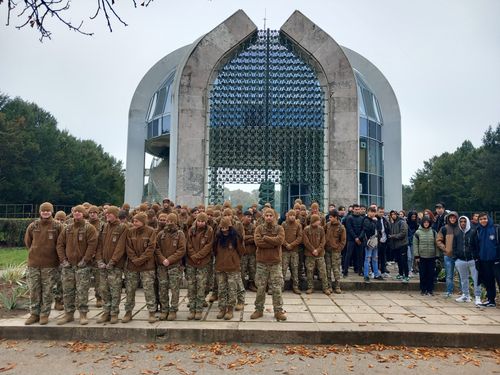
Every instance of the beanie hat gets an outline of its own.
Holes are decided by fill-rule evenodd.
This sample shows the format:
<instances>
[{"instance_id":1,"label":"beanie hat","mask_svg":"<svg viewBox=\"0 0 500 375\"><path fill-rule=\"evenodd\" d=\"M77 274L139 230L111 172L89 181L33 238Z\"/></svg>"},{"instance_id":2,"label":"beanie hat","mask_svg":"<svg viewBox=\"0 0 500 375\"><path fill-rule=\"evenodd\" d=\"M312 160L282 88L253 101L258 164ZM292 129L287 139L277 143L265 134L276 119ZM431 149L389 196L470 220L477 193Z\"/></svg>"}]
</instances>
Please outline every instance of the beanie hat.
<instances>
[{"instance_id":1,"label":"beanie hat","mask_svg":"<svg viewBox=\"0 0 500 375\"><path fill-rule=\"evenodd\" d=\"M232 216L233 214L233 210L230 208L226 208L225 210L224 208L223 215L224 216Z\"/></svg>"},{"instance_id":2,"label":"beanie hat","mask_svg":"<svg viewBox=\"0 0 500 375\"><path fill-rule=\"evenodd\" d=\"M300 210L306 210L306 206L304 204L300 204Z\"/></svg>"},{"instance_id":3,"label":"beanie hat","mask_svg":"<svg viewBox=\"0 0 500 375\"><path fill-rule=\"evenodd\" d=\"M295 203L293 207L294 210L300 210L301 207L299 203Z\"/></svg>"},{"instance_id":4,"label":"beanie hat","mask_svg":"<svg viewBox=\"0 0 500 375\"><path fill-rule=\"evenodd\" d=\"M232 227L232 220L228 217L226 216L221 219L219 226L220 228L225 227Z\"/></svg>"},{"instance_id":5,"label":"beanie hat","mask_svg":"<svg viewBox=\"0 0 500 375\"><path fill-rule=\"evenodd\" d=\"M202 222L207 222L208 220L208 216L204 212L200 212L202 213L199 213L196 220Z\"/></svg>"},{"instance_id":6,"label":"beanie hat","mask_svg":"<svg viewBox=\"0 0 500 375\"><path fill-rule=\"evenodd\" d=\"M209 208L205 211L207 215L215 216L214 215L214 210L211 208Z\"/></svg>"},{"instance_id":7,"label":"beanie hat","mask_svg":"<svg viewBox=\"0 0 500 375\"><path fill-rule=\"evenodd\" d=\"M141 222L145 225L147 224L147 215L145 213L141 212L139 212L132 218L135 220L137 220Z\"/></svg>"},{"instance_id":8,"label":"beanie hat","mask_svg":"<svg viewBox=\"0 0 500 375\"><path fill-rule=\"evenodd\" d=\"M120 210L118 213L118 218L121 220L127 219L128 216L127 211L123 210Z\"/></svg>"},{"instance_id":9,"label":"beanie hat","mask_svg":"<svg viewBox=\"0 0 500 375\"><path fill-rule=\"evenodd\" d=\"M49 202L45 202L40 205L39 210L40 212L45 211L50 211L52 214L54 211L53 205Z\"/></svg>"},{"instance_id":10,"label":"beanie hat","mask_svg":"<svg viewBox=\"0 0 500 375\"><path fill-rule=\"evenodd\" d=\"M311 204L311 209L319 209L319 204L316 202L315 202Z\"/></svg>"},{"instance_id":11,"label":"beanie hat","mask_svg":"<svg viewBox=\"0 0 500 375\"><path fill-rule=\"evenodd\" d=\"M122 209L125 210L130 210L130 205L127 203L125 203L122 205Z\"/></svg>"},{"instance_id":12,"label":"beanie hat","mask_svg":"<svg viewBox=\"0 0 500 375\"><path fill-rule=\"evenodd\" d=\"M85 206L81 205L78 205L73 208L74 213L75 212L79 212L85 215L87 212Z\"/></svg>"},{"instance_id":13,"label":"beanie hat","mask_svg":"<svg viewBox=\"0 0 500 375\"><path fill-rule=\"evenodd\" d=\"M55 219L61 219L65 220L66 218L66 213L63 211L58 211L55 215Z\"/></svg>"},{"instance_id":14,"label":"beanie hat","mask_svg":"<svg viewBox=\"0 0 500 375\"><path fill-rule=\"evenodd\" d=\"M148 205L146 203L142 203L141 205L140 203L139 210L139 211L143 211L144 212L148 210Z\"/></svg>"},{"instance_id":15,"label":"beanie hat","mask_svg":"<svg viewBox=\"0 0 500 375\"><path fill-rule=\"evenodd\" d=\"M160 206L159 205L155 203L156 204L153 204L151 208L156 212L158 212L160 210Z\"/></svg>"},{"instance_id":16,"label":"beanie hat","mask_svg":"<svg viewBox=\"0 0 500 375\"><path fill-rule=\"evenodd\" d=\"M320 219L319 215L313 214L312 216L311 214L310 223L312 224L318 221L320 221Z\"/></svg>"},{"instance_id":17,"label":"beanie hat","mask_svg":"<svg viewBox=\"0 0 500 375\"><path fill-rule=\"evenodd\" d=\"M82 203L82 205L86 208L84 209L88 209L91 205L90 203L86 202Z\"/></svg>"},{"instance_id":18,"label":"beanie hat","mask_svg":"<svg viewBox=\"0 0 500 375\"><path fill-rule=\"evenodd\" d=\"M296 212L293 210L289 210L286 215L288 218L288 216L292 216L296 217Z\"/></svg>"},{"instance_id":19,"label":"beanie hat","mask_svg":"<svg viewBox=\"0 0 500 375\"><path fill-rule=\"evenodd\" d=\"M119 211L118 207L114 206L109 206L106 212L108 214L113 214L117 219L119 215Z\"/></svg>"},{"instance_id":20,"label":"beanie hat","mask_svg":"<svg viewBox=\"0 0 500 375\"><path fill-rule=\"evenodd\" d=\"M225 201L223 205L224 208L231 208L232 206L231 202L229 201Z\"/></svg>"},{"instance_id":21,"label":"beanie hat","mask_svg":"<svg viewBox=\"0 0 500 375\"><path fill-rule=\"evenodd\" d=\"M274 216L275 216L275 212L272 208L266 207L263 211L263 215L266 215L268 213L272 213L273 215Z\"/></svg>"},{"instance_id":22,"label":"beanie hat","mask_svg":"<svg viewBox=\"0 0 500 375\"><path fill-rule=\"evenodd\" d=\"M168 217L168 214L164 213L160 213L162 214L158 215L158 219L165 218L166 221Z\"/></svg>"},{"instance_id":23,"label":"beanie hat","mask_svg":"<svg viewBox=\"0 0 500 375\"><path fill-rule=\"evenodd\" d=\"M175 224L179 223L178 222L178 218L176 214L172 213L169 213L167 217L167 221L170 221L174 223Z\"/></svg>"},{"instance_id":24,"label":"beanie hat","mask_svg":"<svg viewBox=\"0 0 500 375\"><path fill-rule=\"evenodd\" d=\"M98 207L94 205L93 205L89 207L88 211L89 215L91 212L99 213Z\"/></svg>"},{"instance_id":25,"label":"beanie hat","mask_svg":"<svg viewBox=\"0 0 500 375\"><path fill-rule=\"evenodd\" d=\"M162 201L162 203L170 203L170 200L168 198L164 198Z\"/></svg>"}]
</instances>

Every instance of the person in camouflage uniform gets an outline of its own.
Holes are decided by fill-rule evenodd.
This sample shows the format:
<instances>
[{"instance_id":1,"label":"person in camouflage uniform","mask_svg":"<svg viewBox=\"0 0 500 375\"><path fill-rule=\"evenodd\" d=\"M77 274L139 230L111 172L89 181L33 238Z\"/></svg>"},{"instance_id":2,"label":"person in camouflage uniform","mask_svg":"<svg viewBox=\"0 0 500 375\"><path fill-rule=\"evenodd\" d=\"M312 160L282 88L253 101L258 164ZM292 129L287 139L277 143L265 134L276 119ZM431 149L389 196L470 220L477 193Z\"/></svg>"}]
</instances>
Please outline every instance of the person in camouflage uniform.
<instances>
[{"instance_id":1,"label":"person in camouflage uniform","mask_svg":"<svg viewBox=\"0 0 500 375\"><path fill-rule=\"evenodd\" d=\"M155 312L157 307L154 289L155 273L155 261L154 254L156 243L156 235L155 230L147 225L147 215L142 211L133 217L133 228L128 230L127 234L126 243L127 264L125 274L126 301L125 306L125 314L122 319L122 323L128 323L132 318L132 312L135 305L135 294L140 281L142 281L146 303L149 314L148 322L152 323L156 322Z\"/></svg>"},{"instance_id":2,"label":"person in camouflage uniform","mask_svg":"<svg viewBox=\"0 0 500 375\"><path fill-rule=\"evenodd\" d=\"M253 214L249 211L244 211L242 218L242 222L244 230L244 240L245 250L243 255L241 259L241 268L242 280L245 284L245 277L248 276L248 282L247 286L248 290L255 292L257 291L255 284L256 262L255 252L256 250L254 238L254 234L255 228L253 222Z\"/></svg>"},{"instance_id":3,"label":"person in camouflage uniform","mask_svg":"<svg viewBox=\"0 0 500 375\"><path fill-rule=\"evenodd\" d=\"M172 321L176 319L177 315L179 299L179 291L183 273L182 259L186 252L186 239L183 231L177 227L178 220L176 214L172 213L167 216L166 226L164 230L158 234L157 244L155 250L155 255L157 266L157 274L159 286L160 301L161 307L160 320L167 320ZM169 298L169 290L171 293L171 298Z\"/></svg>"},{"instance_id":4,"label":"person in camouflage uniform","mask_svg":"<svg viewBox=\"0 0 500 375\"><path fill-rule=\"evenodd\" d=\"M285 239L282 248L282 268L283 278L285 278L288 268L290 268L292 285L292 289L295 294L301 294L299 286L298 270L299 266L299 257L298 250L299 246L302 242L302 226L296 218L296 210L290 210L286 216L286 220L281 224L285 233Z\"/></svg>"},{"instance_id":5,"label":"person in camouflage uniform","mask_svg":"<svg viewBox=\"0 0 500 375\"><path fill-rule=\"evenodd\" d=\"M187 245L187 273L189 308L190 312L188 316L188 320L202 320L202 313L205 301L205 292L208 275L209 264L212 256L212 249L214 238L214 230L207 224L208 220L208 216L203 212L201 212L188 232Z\"/></svg>"},{"instance_id":6,"label":"person in camouflage uniform","mask_svg":"<svg viewBox=\"0 0 500 375\"><path fill-rule=\"evenodd\" d=\"M208 266L208 276L206 288L205 293L205 298L212 290L212 293L209 299L209 302L215 302L218 298L217 287L215 273L215 257L213 254L213 243L212 245L211 259ZM213 230L214 234L214 240L215 238L215 234L217 230L218 225L214 217L214 208L207 208L206 212L208 219L207 225L211 226Z\"/></svg>"},{"instance_id":7,"label":"person in camouflage uniform","mask_svg":"<svg viewBox=\"0 0 500 375\"><path fill-rule=\"evenodd\" d=\"M346 242L346 228L341 224L339 215L337 211L333 210L329 216L329 221L326 226L326 234L325 257L327 275L330 286L332 282L331 274L333 270L335 284L334 289L334 293L339 294L341 293L340 283L341 267L341 253L345 246Z\"/></svg>"},{"instance_id":8,"label":"person in camouflage uniform","mask_svg":"<svg viewBox=\"0 0 500 375\"><path fill-rule=\"evenodd\" d=\"M119 306L121 297L123 268L125 264L126 256L126 252L125 248L128 229L128 225L121 223L118 218L119 210L116 206L109 206L106 212L106 222L100 234L97 252L95 257L100 275L100 294L103 299L103 313L96 323L104 323L109 321L112 325L118 323Z\"/></svg>"},{"instance_id":9,"label":"person in camouflage uniform","mask_svg":"<svg viewBox=\"0 0 500 375\"><path fill-rule=\"evenodd\" d=\"M319 215L312 215L310 219L311 224L304 229L303 234L303 240L305 247L306 265L307 283L308 288L306 293L310 294L314 292L313 277L315 268L317 267L319 272L319 276L322 282L322 287L323 291L326 295L330 295L331 291L326 272L326 267L324 258L325 234L323 227L320 226L321 221Z\"/></svg>"},{"instance_id":10,"label":"person in camouflage uniform","mask_svg":"<svg viewBox=\"0 0 500 375\"><path fill-rule=\"evenodd\" d=\"M234 310L241 281L241 257L244 251L243 244L243 238L233 226L233 222L229 216L226 216L221 219L216 237L215 254L215 268L218 282L219 298L219 312L216 319L222 319L229 320L233 318Z\"/></svg>"},{"instance_id":11,"label":"person in camouflage uniform","mask_svg":"<svg viewBox=\"0 0 500 375\"><path fill-rule=\"evenodd\" d=\"M285 235L283 227L277 224L274 210L267 207L264 211L264 224L260 225L256 228L254 237L256 246L256 259L257 263L256 278L257 293L255 303L255 310L250 319L256 319L263 316L264 307L266 295L266 287L269 280L269 285L272 295L274 314L275 318L279 321L286 321L286 314L283 309L282 289L284 284L282 270L282 252L281 248L284 241Z\"/></svg>"},{"instance_id":12,"label":"person in camouflage uniform","mask_svg":"<svg viewBox=\"0 0 500 375\"><path fill-rule=\"evenodd\" d=\"M102 298L100 294L100 274L95 257L92 262L92 274L94 282L94 289L96 301L95 306L99 308L103 307L103 302ZM89 207L88 213L89 219L89 223L92 224L97 231L99 236L105 223L100 220L99 215L99 208L94 205Z\"/></svg>"},{"instance_id":13,"label":"person in camouflage uniform","mask_svg":"<svg viewBox=\"0 0 500 375\"><path fill-rule=\"evenodd\" d=\"M28 227L25 234L24 239L25 244L28 249L28 257L27 280L29 289L30 301L29 307L30 311L30 315L24 325L30 325L38 322L42 325L47 324L53 298L53 286L56 282L57 272L59 265L59 261L56 248L58 236L63 228L61 224L52 218L53 210L52 203L46 202L40 205L40 218L31 223Z\"/></svg>"},{"instance_id":14,"label":"person in camouflage uniform","mask_svg":"<svg viewBox=\"0 0 500 375\"><path fill-rule=\"evenodd\" d=\"M56 324L61 325L73 321L75 309L78 309L80 314L80 324L84 325L88 324L87 314L88 310L88 296L91 280L91 269L90 265L95 254L98 243L98 235L96 229L90 224L83 219L87 209L82 205L79 205L73 208L73 223L68 225L61 233L58 238L57 245L57 251L60 262L62 266L62 275L63 293L65 314Z\"/></svg>"},{"instance_id":15,"label":"person in camouflage uniform","mask_svg":"<svg viewBox=\"0 0 500 375\"><path fill-rule=\"evenodd\" d=\"M62 268L60 264L56 270L55 282L53 288L52 287L55 302L54 305L54 309L58 311L64 311L63 299L62 278ZM67 222L66 224L67 216L64 211L59 211L55 213L54 219L62 224L62 230L66 228Z\"/></svg>"}]
</instances>

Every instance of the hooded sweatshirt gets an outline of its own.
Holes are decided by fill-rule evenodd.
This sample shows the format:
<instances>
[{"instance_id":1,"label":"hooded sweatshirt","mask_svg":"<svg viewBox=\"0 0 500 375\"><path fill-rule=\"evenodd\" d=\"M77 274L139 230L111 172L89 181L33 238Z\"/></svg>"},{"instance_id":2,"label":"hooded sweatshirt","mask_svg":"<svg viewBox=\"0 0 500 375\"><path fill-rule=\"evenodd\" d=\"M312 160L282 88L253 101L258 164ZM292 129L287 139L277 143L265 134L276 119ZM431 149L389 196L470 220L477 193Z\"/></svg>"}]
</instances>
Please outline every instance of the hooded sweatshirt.
<instances>
[{"instance_id":1,"label":"hooded sweatshirt","mask_svg":"<svg viewBox=\"0 0 500 375\"><path fill-rule=\"evenodd\" d=\"M460 220L465 219L466 221L466 226L463 230L459 224L459 230L458 234L454 236L453 241L453 258L465 261L473 260L473 256L471 242L471 238L472 234L470 220L465 216L461 216L458 221L460 224Z\"/></svg>"},{"instance_id":2,"label":"hooded sweatshirt","mask_svg":"<svg viewBox=\"0 0 500 375\"><path fill-rule=\"evenodd\" d=\"M473 244L475 258L479 257L481 261L500 261L500 242L498 237L500 231L498 226L494 225L492 218L488 216L488 224L484 227L479 224L475 233L474 239L472 240Z\"/></svg>"},{"instance_id":3,"label":"hooded sweatshirt","mask_svg":"<svg viewBox=\"0 0 500 375\"><path fill-rule=\"evenodd\" d=\"M446 224L439 230L436 241L439 249L447 256L451 257L453 254L453 240L454 236L459 234L460 230L459 228L458 221L459 216L458 216L457 212L453 211L447 215L446 220ZM449 223L449 217L454 215L457 219L457 222L453 225Z\"/></svg>"}]
</instances>

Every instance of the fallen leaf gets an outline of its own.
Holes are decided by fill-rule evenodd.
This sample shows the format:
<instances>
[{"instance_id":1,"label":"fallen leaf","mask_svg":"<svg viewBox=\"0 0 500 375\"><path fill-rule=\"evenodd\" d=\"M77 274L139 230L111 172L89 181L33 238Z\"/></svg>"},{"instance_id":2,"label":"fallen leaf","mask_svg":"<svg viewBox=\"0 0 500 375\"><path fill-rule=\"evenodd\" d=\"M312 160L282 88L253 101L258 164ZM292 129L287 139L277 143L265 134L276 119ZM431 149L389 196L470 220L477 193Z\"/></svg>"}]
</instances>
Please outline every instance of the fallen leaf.
<instances>
[{"instance_id":1,"label":"fallen leaf","mask_svg":"<svg viewBox=\"0 0 500 375\"><path fill-rule=\"evenodd\" d=\"M0 372L4 372L14 369L16 367L16 363L7 363L7 365L3 367L0 367Z\"/></svg>"}]
</instances>

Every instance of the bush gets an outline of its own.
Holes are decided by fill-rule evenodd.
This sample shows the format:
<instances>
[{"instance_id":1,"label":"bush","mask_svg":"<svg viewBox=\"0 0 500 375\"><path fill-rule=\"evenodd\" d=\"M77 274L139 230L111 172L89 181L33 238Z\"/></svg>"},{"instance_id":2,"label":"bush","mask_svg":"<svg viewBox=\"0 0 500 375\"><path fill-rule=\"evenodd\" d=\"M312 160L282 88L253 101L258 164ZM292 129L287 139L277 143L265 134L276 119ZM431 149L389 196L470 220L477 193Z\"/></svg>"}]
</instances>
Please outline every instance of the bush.
<instances>
[{"instance_id":1,"label":"bush","mask_svg":"<svg viewBox=\"0 0 500 375\"><path fill-rule=\"evenodd\" d=\"M0 219L0 246L16 246L20 247L24 246L24 237L26 230L28 226L34 219Z\"/></svg>"}]
</instances>

